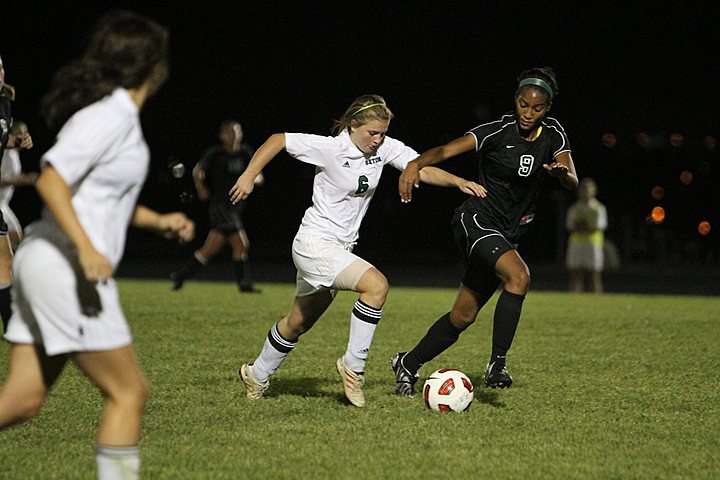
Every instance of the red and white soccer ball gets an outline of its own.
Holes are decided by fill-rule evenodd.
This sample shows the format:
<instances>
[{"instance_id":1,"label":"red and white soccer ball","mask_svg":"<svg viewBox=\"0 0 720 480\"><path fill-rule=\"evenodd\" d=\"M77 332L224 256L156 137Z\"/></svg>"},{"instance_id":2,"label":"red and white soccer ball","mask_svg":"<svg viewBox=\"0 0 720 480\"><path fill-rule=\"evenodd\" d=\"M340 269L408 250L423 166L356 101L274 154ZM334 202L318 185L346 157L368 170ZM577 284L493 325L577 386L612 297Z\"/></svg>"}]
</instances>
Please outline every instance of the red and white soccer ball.
<instances>
[{"instance_id":1,"label":"red and white soccer ball","mask_svg":"<svg viewBox=\"0 0 720 480\"><path fill-rule=\"evenodd\" d=\"M469 409L474 398L474 390L471 382L467 375L457 369L447 368L443 368L432 373L425 382L423 389L423 395L426 406L434 411L448 411L461 412Z\"/></svg>"}]
</instances>

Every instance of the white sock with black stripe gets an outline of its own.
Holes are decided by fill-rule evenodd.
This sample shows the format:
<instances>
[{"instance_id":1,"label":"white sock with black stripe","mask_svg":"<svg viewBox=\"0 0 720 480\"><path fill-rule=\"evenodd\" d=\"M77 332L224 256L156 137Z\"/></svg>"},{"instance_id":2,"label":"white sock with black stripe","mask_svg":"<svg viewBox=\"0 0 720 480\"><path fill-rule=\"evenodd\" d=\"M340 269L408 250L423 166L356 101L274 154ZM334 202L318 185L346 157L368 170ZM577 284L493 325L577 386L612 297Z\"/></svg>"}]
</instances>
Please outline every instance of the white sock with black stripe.
<instances>
[{"instance_id":1,"label":"white sock with black stripe","mask_svg":"<svg viewBox=\"0 0 720 480\"><path fill-rule=\"evenodd\" d=\"M140 459L138 446L133 446L119 447L95 445L95 454L97 469L97 478L100 480L134 480L139 478Z\"/></svg>"},{"instance_id":2,"label":"white sock with black stripe","mask_svg":"<svg viewBox=\"0 0 720 480\"><path fill-rule=\"evenodd\" d=\"M345 362L348 368L357 373L364 372L368 354L377 325L381 318L382 310L370 306L357 299L351 315L349 341L345 355Z\"/></svg>"},{"instance_id":3,"label":"white sock with black stripe","mask_svg":"<svg viewBox=\"0 0 720 480\"><path fill-rule=\"evenodd\" d=\"M261 352L253 364L252 371L256 381L263 383L277 370L287 355L297 344L297 342L290 342L281 336L276 323L269 331Z\"/></svg>"}]
</instances>

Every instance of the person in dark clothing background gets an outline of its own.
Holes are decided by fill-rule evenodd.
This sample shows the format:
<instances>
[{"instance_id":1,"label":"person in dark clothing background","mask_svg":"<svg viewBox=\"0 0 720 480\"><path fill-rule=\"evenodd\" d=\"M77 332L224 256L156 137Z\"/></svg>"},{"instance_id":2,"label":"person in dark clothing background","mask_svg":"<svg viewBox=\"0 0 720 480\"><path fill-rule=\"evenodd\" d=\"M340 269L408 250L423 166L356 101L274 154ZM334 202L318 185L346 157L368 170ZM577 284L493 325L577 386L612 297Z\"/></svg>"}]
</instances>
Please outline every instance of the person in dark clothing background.
<instances>
[{"instance_id":1,"label":"person in dark clothing background","mask_svg":"<svg viewBox=\"0 0 720 480\"><path fill-rule=\"evenodd\" d=\"M195 251L190 259L177 271L171 274L172 290L180 290L187 279L193 276L228 244L231 246L234 277L241 292L259 293L252 283L248 261L249 240L243 223L242 214L245 208L246 201L240 201L234 206L230 201L227 193L234 184L236 179L244 172L254 152L243 140L242 125L236 120L230 119L221 123L219 133L220 144L212 146L206 150L193 170L193 178L199 200L209 202L209 210L210 230L202 247ZM264 180L262 174L256 178L256 185L262 184Z\"/></svg>"}]
</instances>

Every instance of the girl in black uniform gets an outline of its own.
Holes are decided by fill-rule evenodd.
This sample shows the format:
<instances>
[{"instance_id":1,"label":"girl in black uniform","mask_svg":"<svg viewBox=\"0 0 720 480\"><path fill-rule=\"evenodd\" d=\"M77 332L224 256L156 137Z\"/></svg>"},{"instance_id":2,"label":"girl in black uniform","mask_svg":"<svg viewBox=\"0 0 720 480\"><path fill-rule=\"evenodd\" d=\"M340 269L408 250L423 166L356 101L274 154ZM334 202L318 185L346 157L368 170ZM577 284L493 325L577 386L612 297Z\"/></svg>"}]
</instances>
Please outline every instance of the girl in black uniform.
<instances>
[{"instance_id":1,"label":"girl in black uniform","mask_svg":"<svg viewBox=\"0 0 720 480\"><path fill-rule=\"evenodd\" d=\"M555 75L551 67L529 69L520 74L515 97L515 111L504 115L498 120L475 127L463 136L444 145L430 149L408 164L398 183L402 202L410 202L413 187L417 188L420 169L472 150L480 152L479 183L485 190L480 197L470 197L455 211L452 222L455 241L465 260L465 272L452 310L436 321L416 346L408 352L400 352L391 359L391 365L396 377L396 394L411 396L420 367L450 347L467 327L474 322L480 310L488 301L501 283L503 287L494 314L492 353L484 375L484 382L490 387L510 388L513 380L506 368L506 355L512 343L530 281L530 274L527 266L516 250L518 240L534 217L537 194L546 175L557 178L562 186L570 190L577 188L578 182L567 136L558 121L546 116L558 91Z\"/></svg>"},{"instance_id":2,"label":"girl in black uniform","mask_svg":"<svg viewBox=\"0 0 720 480\"><path fill-rule=\"evenodd\" d=\"M259 293L252 283L248 261L249 238L244 227L242 216L246 201L241 201L234 205L230 202L227 193L234 184L236 179L244 172L254 152L250 146L243 142L243 132L241 124L236 120L230 119L221 123L219 131L220 144L207 149L193 170L193 177L198 197L201 201L209 201L209 210L210 230L202 247L194 252L193 256L176 272L171 274L172 290L179 290L187 279L193 276L228 244L232 247L233 270L238 289L242 292ZM256 179L256 184L263 184L263 177L261 173Z\"/></svg>"}]
</instances>

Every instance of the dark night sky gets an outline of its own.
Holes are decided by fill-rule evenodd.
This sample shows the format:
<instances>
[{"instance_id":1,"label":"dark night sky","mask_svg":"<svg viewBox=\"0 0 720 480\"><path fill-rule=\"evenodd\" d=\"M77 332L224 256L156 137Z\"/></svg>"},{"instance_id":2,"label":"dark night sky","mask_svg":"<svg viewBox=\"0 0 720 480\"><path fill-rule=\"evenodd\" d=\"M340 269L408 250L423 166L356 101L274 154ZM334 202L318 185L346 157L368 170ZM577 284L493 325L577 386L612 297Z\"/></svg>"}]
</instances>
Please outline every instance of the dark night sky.
<instances>
[{"instance_id":1,"label":"dark night sky","mask_svg":"<svg viewBox=\"0 0 720 480\"><path fill-rule=\"evenodd\" d=\"M511 109L516 76L523 68L552 65L558 74L561 89L552 112L569 134L577 169L599 175L601 189L624 171L617 165L604 165L598 150L602 133L615 132L620 145L633 143L638 130L664 136L680 131L690 144L720 133L719 103L715 91L720 75L718 56L720 16L714 2L675 2L660 9L661 2L609 2L559 7L546 2L264 2L193 2L184 6L163 2L66 1L62 2L15 2L0 16L0 49L6 70L6 81L18 89L15 115L29 122L37 147L25 154L31 164L53 142L37 113L40 97L47 91L53 72L79 53L93 20L113 5L147 14L170 28L172 37L172 69L170 81L143 110L143 125L155 159L143 199L162 211L179 207L196 216L203 210L196 203L182 204L177 199L185 185L168 177L164 164L174 155L191 167L205 148L214 142L218 122L231 116L239 119L245 127L246 139L256 147L273 132L288 131L328 134L332 119L338 116L357 95L377 92L385 97L396 116L388 133L421 151L463 134L468 128ZM409 206L400 205L395 189L396 172L387 171L361 232L369 256L382 257L380 245L404 249L430 247L449 252L448 215L463 197L452 191L429 188ZM310 200L312 170L282 154L266 170L267 184L253 195L247 216L248 228L258 256L289 255L291 239ZM25 223L37 214L38 204L31 192L17 192L14 207ZM473 162L467 157L446 162L447 169L472 176ZM550 225L541 223L535 239L542 239ZM620 203L625 198L603 198ZM129 254L141 254L130 245Z\"/></svg>"}]
</instances>

